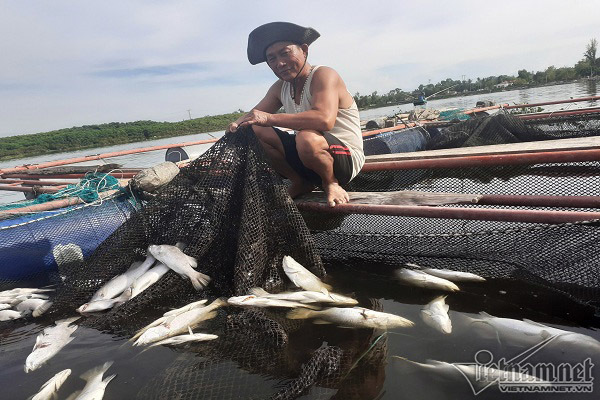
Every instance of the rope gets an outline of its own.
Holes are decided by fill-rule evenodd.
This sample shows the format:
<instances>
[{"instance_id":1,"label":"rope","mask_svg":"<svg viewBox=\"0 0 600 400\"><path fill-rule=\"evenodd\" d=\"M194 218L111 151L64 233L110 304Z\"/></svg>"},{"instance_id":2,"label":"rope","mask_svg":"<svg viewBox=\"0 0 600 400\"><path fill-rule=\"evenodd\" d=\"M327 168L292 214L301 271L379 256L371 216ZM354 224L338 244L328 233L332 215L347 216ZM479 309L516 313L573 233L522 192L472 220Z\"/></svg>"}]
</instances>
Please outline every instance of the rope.
<instances>
[{"instance_id":1,"label":"rope","mask_svg":"<svg viewBox=\"0 0 600 400\"><path fill-rule=\"evenodd\" d=\"M93 173L88 173L76 184L71 184L56 193L50 194L45 193L38 196L33 200L25 202L14 203L0 206L0 210L9 210L13 208L18 208L26 206L44 203L55 200L71 197L77 197L81 199L84 204L93 203L99 199L99 193L113 189L117 189L124 192L126 190L120 187L118 179L108 174L95 172Z\"/></svg>"}]
</instances>

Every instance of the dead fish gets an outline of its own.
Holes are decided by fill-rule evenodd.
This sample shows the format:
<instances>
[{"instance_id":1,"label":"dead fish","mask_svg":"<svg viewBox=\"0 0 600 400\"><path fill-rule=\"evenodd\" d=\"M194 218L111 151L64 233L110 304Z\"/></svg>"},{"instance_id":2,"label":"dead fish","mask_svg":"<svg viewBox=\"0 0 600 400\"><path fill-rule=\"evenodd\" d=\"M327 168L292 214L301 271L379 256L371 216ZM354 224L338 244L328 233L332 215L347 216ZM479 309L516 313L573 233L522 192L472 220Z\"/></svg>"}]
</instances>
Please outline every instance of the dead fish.
<instances>
[{"instance_id":1,"label":"dead fish","mask_svg":"<svg viewBox=\"0 0 600 400\"><path fill-rule=\"evenodd\" d=\"M12 308L10 304L0 303L0 311L8 309Z\"/></svg>"},{"instance_id":2,"label":"dead fish","mask_svg":"<svg viewBox=\"0 0 600 400\"><path fill-rule=\"evenodd\" d=\"M349 297L330 292L327 293L311 291L286 292L274 294L266 292L263 288L251 288L250 293L255 296L281 300L294 301L302 303L320 303L333 304L339 306L349 306L358 304L358 301Z\"/></svg>"},{"instance_id":3,"label":"dead fish","mask_svg":"<svg viewBox=\"0 0 600 400\"><path fill-rule=\"evenodd\" d=\"M58 391L62 385L71 373L71 369L66 369L57 373L51 378L43 384L37 394L36 394L28 400L51 400L55 398Z\"/></svg>"},{"instance_id":4,"label":"dead fish","mask_svg":"<svg viewBox=\"0 0 600 400\"><path fill-rule=\"evenodd\" d=\"M287 318L292 319L305 319L314 318L316 323L333 323L343 327L389 329L399 327L409 327L415 325L412 321L396 315L372 310L360 307L344 308L332 307L320 311L305 309L296 309L291 311L287 314Z\"/></svg>"},{"instance_id":5,"label":"dead fish","mask_svg":"<svg viewBox=\"0 0 600 400\"><path fill-rule=\"evenodd\" d=\"M455 291L459 291L459 288L452 282L445 279L434 276L421 271L406 269L407 268L402 268L395 271L396 277L401 281L405 283L420 287L454 292Z\"/></svg>"},{"instance_id":6,"label":"dead fish","mask_svg":"<svg viewBox=\"0 0 600 400\"><path fill-rule=\"evenodd\" d=\"M427 360L427 363L421 363L409 360L403 357L396 356L392 356L393 360L408 364L418 368L429 374L436 374L444 377L448 379L454 379L467 378L473 389L475 388L480 389L499 383L521 383L534 384L537 386L552 386L551 382L539 378L535 376L515 371L498 369L484 365L470 364L449 363L435 360Z\"/></svg>"},{"instance_id":7,"label":"dead fish","mask_svg":"<svg viewBox=\"0 0 600 400\"><path fill-rule=\"evenodd\" d=\"M134 341L138 339L145 331L166 321L169 317L173 317L196 308L205 307L206 299L204 299L199 301L191 303L177 309L171 310L163 314L164 315L138 331L129 341Z\"/></svg>"},{"instance_id":8,"label":"dead fish","mask_svg":"<svg viewBox=\"0 0 600 400\"><path fill-rule=\"evenodd\" d=\"M192 257L186 255L177 246L163 245L150 245L148 248L149 252L158 260L180 275L180 276L189 278L192 284L196 290L200 290L208 285L210 281L210 277L195 270L197 267L197 261Z\"/></svg>"},{"instance_id":9,"label":"dead fish","mask_svg":"<svg viewBox=\"0 0 600 400\"><path fill-rule=\"evenodd\" d=\"M150 254L144 262L134 262L126 272L113 278L101 287L92 297L90 301L93 302L98 300L115 298L123 293L132 284L135 279L143 274L151 267L155 260Z\"/></svg>"},{"instance_id":10,"label":"dead fish","mask_svg":"<svg viewBox=\"0 0 600 400\"><path fill-rule=\"evenodd\" d=\"M464 272L445 269L421 268L421 271L434 276L445 279L455 282L482 282L487 280L480 276L473 273ZM415 264L405 264L411 266L418 266Z\"/></svg>"},{"instance_id":11,"label":"dead fish","mask_svg":"<svg viewBox=\"0 0 600 400\"><path fill-rule=\"evenodd\" d=\"M165 274L171 269L164 264L159 262L136 279L131 285L132 291L131 299L133 298L151 286L156 282ZM174 246L184 251L185 244L179 242Z\"/></svg>"},{"instance_id":12,"label":"dead fish","mask_svg":"<svg viewBox=\"0 0 600 400\"><path fill-rule=\"evenodd\" d=\"M131 287L132 289L132 298L136 296L145 290L156 282L165 274L171 269L162 263L159 263L147 271L142 275L135 280Z\"/></svg>"},{"instance_id":13,"label":"dead fish","mask_svg":"<svg viewBox=\"0 0 600 400\"><path fill-rule=\"evenodd\" d=\"M527 319L521 320L506 318L495 317L484 312L480 312L480 318L472 318L468 317L472 326L482 325L492 327L492 336L509 343L518 345L538 343L553 336L557 336L555 342L569 343L573 345L583 346L590 351L594 351L600 354L600 342L590 336L560 329L541 324Z\"/></svg>"},{"instance_id":14,"label":"dead fish","mask_svg":"<svg viewBox=\"0 0 600 400\"><path fill-rule=\"evenodd\" d=\"M45 300L49 299L49 295L34 293L30 293L32 294L24 294L18 295L13 297L11 301L4 301L8 303L9 303L14 307L23 302L29 300Z\"/></svg>"},{"instance_id":15,"label":"dead fish","mask_svg":"<svg viewBox=\"0 0 600 400\"><path fill-rule=\"evenodd\" d=\"M39 294L54 291L54 288L14 288L9 290L1 291L0 293L0 297L10 297L14 298L20 295L26 295Z\"/></svg>"},{"instance_id":16,"label":"dead fish","mask_svg":"<svg viewBox=\"0 0 600 400\"><path fill-rule=\"evenodd\" d=\"M188 327L188 334L175 336L152 344L148 347L151 347L161 345L178 345L189 342L198 342L205 341L214 340L218 338L218 336L213 334L198 333L194 334L191 328Z\"/></svg>"},{"instance_id":17,"label":"dead fish","mask_svg":"<svg viewBox=\"0 0 600 400\"><path fill-rule=\"evenodd\" d=\"M53 302L51 301L46 301L45 303L37 307L37 308L33 310L32 315L35 319L36 318L40 316L46 312L53 304Z\"/></svg>"},{"instance_id":18,"label":"dead fish","mask_svg":"<svg viewBox=\"0 0 600 400\"><path fill-rule=\"evenodd\" d=\"M254 295L246 295L242 296L230 297L227 301L228 304L236 306L270 307L295 308L302 308L319 309L319 307L294 301L290 301L278 299L274 299L266 297L258 297Z\"/></svg>"},{"instance_id":19,"label":"dead fish","mask_svg":"<svg viewBox=\"0 0 600 400\"><path fill-rule=\"evenodd\" d=\"M186 332L189 327L194 327L205 320L213 318L217 315L216 309L226 304L226 301L222 299L217 299L207 306L194 308L180 314L162 317L160 323L145 330L133 345L143 345L162 340Z\"/></svg>"},{"instance_id":20,"label":"dead fish","mask_svg":"<svg viewBox=\"0 0 600 400\"><path fill-rule=\"evenodd\" d=\"M13 310L7 309L5 310L0 311L0 321L5 321L18 319L22 317L23 315L21 312Z\"/></svg>"},{"instance_id":21,"label":"dead fish","mask_svg":"<svg viewBox=\"0 0 600 400\"><path fill-rule=\"evenodd\" d=\"M25 371L26 373L37 369L60 351L60 350L74 339L71 335L78 327L70 324L80 318L78 317L70 318L56 321L55 326L45 328L42 333L37 336L32 352L27 358L25 364Z\"/></svg>"},{"instance_id":22,"label":"dead fish","mask_svg":"<svg viewBox=\"0 0 600 400\"><path fill-rule=\"evenodd\" d=\"M40 308L40 310L44 308L48 303L53 304L49 300L39 299L34 298L28 299L23 301L16 305L16 310L21 312L26 315L33 313L36 309Z\"/></svg>"},{"instance_id":23,"label":"dead fish","mask_svg":"<svg viewBox=\"0 0 600 400\"><path fill-rule=\"evenodd\" d=\"M178 315L196 308L204 307L208 300L207 299L203 299L198 301L190 303L180 308L171 310L163 314L163 315L167 317L169 316Z\"/></svg>"},{"instance_id":24,"label":"dead fish","mask_svg":"<svg viewBox=\"0 0 600 400\"><path fill-rule=\"evenodd\" d=\"M448 315L449 306L445 302L446 296L440 296L428 303L421 311L421 317L426 324L445 334L450 334L452 330L452 326L451 321Z\"/></svg>"},{"instance_id":25,"label":"dead fish","mask_svg":"<svg viewBox=\"0 0 600 400\"><path fill-rule=\"evenodd\" d=\"M93 301L86 303L79 307L76 311L83 314L88 313L98 312L110 309L124 303L130 299L132 295L132 291L131 287L124 291L121 295L113 299L101 299Z\"/></svg>"},{"instance_id":26,"label":"dead fish","mask_svg":"<svg viewBox=\"0 0 600 400\"><path fill-rule=\"evenodd\" d=\"M288 277L296 286L308 291L316 291L326 293L333 288L329 285L324 283L316 276L296 261L290 256L284 256L282 265L285 273Z\"/></svg>"},{"instance_id":27,"label":"dead fish","mask_svg":"<svg viewBox=\"0 0 600 400\"><path fill-rule=\"evenodd\" d=\"M113 361L109 361L100 366L92 369L81 375L80 377L86 381L86 385L75 399L78 400L101 400L103 397L107 386L110 381L116 377L116 374L106 377L108 378L103 379L103 375L110 367L113 363Z\"/></svg>"}]
</instances>

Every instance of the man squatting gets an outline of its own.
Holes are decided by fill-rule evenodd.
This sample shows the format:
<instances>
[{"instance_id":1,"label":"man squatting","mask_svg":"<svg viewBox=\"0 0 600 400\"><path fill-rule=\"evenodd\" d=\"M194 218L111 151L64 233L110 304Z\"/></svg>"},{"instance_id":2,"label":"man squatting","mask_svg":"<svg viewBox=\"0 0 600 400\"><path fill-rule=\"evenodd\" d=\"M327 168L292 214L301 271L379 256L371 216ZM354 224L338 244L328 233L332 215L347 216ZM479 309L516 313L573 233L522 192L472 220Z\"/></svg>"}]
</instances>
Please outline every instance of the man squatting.
<instances>
[{"instance_id":1,"label":"man squatting","mask_svg":"<svg viewBox=\"0 0 600 400\"><path fill-rule=\"evenodd\" d=\"M249 34L247 52L250 63L255 65L265 61L279 79L270 87L265 96L251 111L230 124L227 129L228 133L234 132L240 127L251 126L275 170L291 181L289 193L292 198L310 192L319 184L326 194L330 207L350 201L347 192L341 187L353 179L361 169L365 160L357 105L339 74L328 66L311 65L307 60L309 45L315 41L320 35L316 30L286 22L272 22L258 27ZM275 127L289 128L296 133L289 133ZM285 113L276 113L283 106Z\"/></svg>"}]
</instances>

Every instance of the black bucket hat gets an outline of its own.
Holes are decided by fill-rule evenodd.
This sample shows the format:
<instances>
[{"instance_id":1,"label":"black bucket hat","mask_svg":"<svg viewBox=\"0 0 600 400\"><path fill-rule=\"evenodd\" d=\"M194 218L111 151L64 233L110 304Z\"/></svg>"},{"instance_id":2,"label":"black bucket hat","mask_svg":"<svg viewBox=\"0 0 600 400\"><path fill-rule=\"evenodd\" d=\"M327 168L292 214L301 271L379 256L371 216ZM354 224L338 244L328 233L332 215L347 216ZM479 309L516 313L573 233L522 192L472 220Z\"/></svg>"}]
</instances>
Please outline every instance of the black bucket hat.
<instances>
[{"instance_id":1,"label":"black bucket hat","mask_svg":"<svg viewBox=\"0 0 600 400\"><path fill-rule=\"evenodd\" d=\"M321 36L315 29L308 27L304 27L288 22L272 22L260 26L255 29L249 34L247 52L249 62L253 65L266 61L265 53L267 48L275 42L284 41L288 41L300 44L305 44L309 45Z\"/></svg>"}]
</instances>

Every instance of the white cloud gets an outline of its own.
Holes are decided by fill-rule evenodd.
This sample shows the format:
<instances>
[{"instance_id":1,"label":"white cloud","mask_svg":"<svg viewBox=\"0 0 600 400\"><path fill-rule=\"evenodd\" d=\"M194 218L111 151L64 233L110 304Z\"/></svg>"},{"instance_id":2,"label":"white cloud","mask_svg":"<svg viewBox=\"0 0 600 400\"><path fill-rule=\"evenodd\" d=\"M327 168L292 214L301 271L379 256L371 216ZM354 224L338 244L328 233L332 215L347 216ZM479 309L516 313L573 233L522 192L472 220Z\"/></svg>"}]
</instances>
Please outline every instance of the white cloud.
<instances>
[{"instance_id":1,"label":"white cloud","mask_svg":"<svg viewBox=\"0 0 600 400\"><path fill-rule=\"evenodd\" d=\"M499 3L475 1L314 1L257 1L253 2L107 0L100 2L84 2L73 0L6 2L0 3L0 135L30 133L86 124L144 119L173 120L185 118L189 108L194 116L230 112L239 108L248 109L260 99L273 78L265 65L250 66L246 58L247 33L262 23L285 20L315 27L323 35L310 49L311 62L330 65L338 70L353 93L385 92L396 87L409 90L423 83L448 78L458 79L464 74L469 78L516 73L517 69L540 70L550 66L572 65L580 59L589 39L599 36L600 7L594 1L506 1Z\"/></svg>"}]
</instances>

